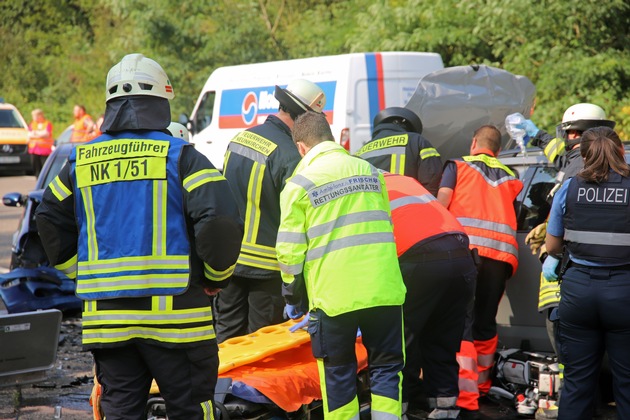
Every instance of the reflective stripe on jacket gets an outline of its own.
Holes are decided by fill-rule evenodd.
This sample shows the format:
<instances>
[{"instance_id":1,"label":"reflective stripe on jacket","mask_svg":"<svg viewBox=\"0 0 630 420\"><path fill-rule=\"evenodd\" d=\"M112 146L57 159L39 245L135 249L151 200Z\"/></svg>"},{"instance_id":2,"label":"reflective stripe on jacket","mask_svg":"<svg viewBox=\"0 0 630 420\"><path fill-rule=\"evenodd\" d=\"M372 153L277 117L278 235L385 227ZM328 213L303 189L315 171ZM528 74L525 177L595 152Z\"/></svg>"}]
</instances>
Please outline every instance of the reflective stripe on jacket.
<instances>
[{"instance_id":1,"label":"reflective stripe on jacket","mask_svg":"<svg viewBox=\"0 0 630 420\"><path fill-rule=\"evenodd\" d=\"M442 170L442 163L439 152L433 147L429 141L419 134L412 132L407 132L397 124L389 123L382 123L375 128L373 138L367 142L355 155L366 160L376 167L391 173L409 176L419 181L431 194L436 195L440 182Z\"/></svg>"},{"instance_id":2,"label":"reflective stripe on jacket","mask_svg":"<svg viewBox=\"0 0 630 420\"><path fill-rule=\"evenodd\" d=\"M516 216L514 206L514 201L520 192L523 186L522 182L516 178L513 172L494 157L484 153L464 157L460 160L454 160L457 167L457 179L449 209L462 225L469 237L471 249L477 248L481 256L510 263L514 273L518 266L518 245L516 239Z\"/></svg>"},{"instance_id":3,"label":"reflective stripe on jacket","mask_svg":"<svg viewBox=\"0 0 630 420\"><path fill-rule=\"evenodd\" d=\"M189 144L158 131L126 131L114 136L105 134L95 141L76 149L81 158L63 167L44 194L36 215L45 249L52 265L73 277L85 278L84 267L102 271L90 273L113 283L119 290L103 290L93 296L141 294L153 289L156 293L150 296L111 298L87 298L83 310L83 349L115 347L139 340L163 347L187 347L201 341L215 340L210 300L203 288L222 288L227 286L235 265L242 238L242 223L227 181L208 160ZM184 287L180 294L163 294L170 286L163 280L171 276ZM190 268L188 280L181 280L177 265ZM187 263L182 256L184 246L189 253ZM99 260L85 260L86 256L99 255ZM111 273L102 272L103 266L112 269ZM127 280L141 279L136 283Z\"/></svg>"},{"instance_id":4,"label":"reflective stripe on jacket","mask_svg":"<svg viewBox=\"0 0 630 420\"><path fill-rule=\"evenodd\" d=\"M182 184L178 172L178 161L184 142L148 134L144 139L104 136L92 142L77 146L70 155L71 173L77 185L75 203L79 230L77 264L77 295L84 299L102 299L181 294L188 286L190 245L184 216ZM134 207L125 212L116 207L129 203L128 197L133 197Z\"/></svg>"},{"instance_id":5,"label":"reflective stripe on jacket","mask_svg":"<svg viewBox=\"0 0 630 420\"><path fill-rule=\"evenodd\" d=\"M541 312L547 309L553 308L558 306L560 301L560 283L556 281L547 281L541 271L540 278L539 294L538 307L538 311Z\"/></svg>"},{"instance_id":6,"label":"reflective stripe on jacket","mask_svg":"<svg viewBox=\"0 0 630 420\"><path fill-rule=\"evenodd\" d=\"M443 206L418 182L410 177L386 173L384 176L389 197L398 254L400 256L413 246L426 240L448 234L457 233L465 234L463 227L447 209Z\"/></svg>"},{"instance_id":7,"label":"reflective stripe on jacket","mask_svg":"<svg viewBox=\"0 0 630 420\"><path fill-rule=\"evenodd\" d=\"M230 184L244 221L244 236L241 250L235 272L239 276L253 278L266 278L277 276L280 270L276 256L275 247L280 217L280 192L299 161L300 156L292 140L290 129L277 116L269 116L265 123L240 133L230 141L227 149L224 166L224 174Z\"/></svg>"},{"instance_id":8,"label":"reflective stripe on jacket","mask_svg":"<svg viewBox=\"0 0 630 420\"><path fill-rule=\"evenodd\" d=\"M282 218L276 248L284 282L292 284L296 275L303 274L311 308L322 308L330 317L354 310L378 306L399 305L403 303L406 290L400 273L390 216L388 199L383 176L370 164L360 159L349 156L347 151L333 141L325 141L312 148L302 160L281 194Z\"/></svg>"}]
</instances>

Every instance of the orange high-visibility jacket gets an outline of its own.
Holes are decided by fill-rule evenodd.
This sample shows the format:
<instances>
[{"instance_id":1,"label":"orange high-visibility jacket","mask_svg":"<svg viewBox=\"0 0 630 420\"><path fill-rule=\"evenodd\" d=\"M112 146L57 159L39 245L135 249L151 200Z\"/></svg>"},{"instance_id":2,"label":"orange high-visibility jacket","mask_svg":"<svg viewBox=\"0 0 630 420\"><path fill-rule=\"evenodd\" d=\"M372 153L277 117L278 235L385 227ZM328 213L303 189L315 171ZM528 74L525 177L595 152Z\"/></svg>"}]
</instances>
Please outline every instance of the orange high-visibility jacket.
<instances>
[{"instance_id":1,"label":"orange high-visibility jacket","mask_svg":"<svg viewBox=\"0 0 630 420\"><path fill-rule=\"evenodd\" d=\"M80 118L75 120L73 124L73 129L71 138L70 142L86 142L89 138L89 134L87 131L86 120L91 120L91 115L86 114Z\"/></svg>"},{"instance_id":2,"label":"orange high-visibility jacket","mask_svg":"<svg viewBox=\"0 0 630 420\"><path fill-rule=\"evenodd\" d=\"M515 272L518 266L518 245L516 239L516 232L517 224L514 206L514 201L524 186L521 181L517 179L513 171L504 165L485 148L472 156L466 156L461 159L454 160L457 166L457 176L452 198L448 208L463 226L470 239L470 248L477 248L480 256L509 263Z\"/></svg>"},{"instance_id":3,"label":"orange high-visibility jacket","mask_svg":"<svg viewBox=\"0 0 630 420\"><path fill-rule=\"evenodd\" d=\"M41 122L31 121L28 131L47 134L43 137L29 137L28 148L29 153L38 155L47 156L51 154L54 141L52 134L52 124L47 119Z\"/></svg>"},{"instance_id":4,"label":"orange high-visibility jacket","mask_svg":"<svg viewBox=\"0 0 630 420\"><path fill-rule=\"evenodd\" d=\"M445 208L415 179L407 176L385 173L385 181L388 192L394 228L394 233L398 256L400 256L414 245L428 239L454 233L466 234L462 226L449 211Z\"/></svg>"}]
</instances>

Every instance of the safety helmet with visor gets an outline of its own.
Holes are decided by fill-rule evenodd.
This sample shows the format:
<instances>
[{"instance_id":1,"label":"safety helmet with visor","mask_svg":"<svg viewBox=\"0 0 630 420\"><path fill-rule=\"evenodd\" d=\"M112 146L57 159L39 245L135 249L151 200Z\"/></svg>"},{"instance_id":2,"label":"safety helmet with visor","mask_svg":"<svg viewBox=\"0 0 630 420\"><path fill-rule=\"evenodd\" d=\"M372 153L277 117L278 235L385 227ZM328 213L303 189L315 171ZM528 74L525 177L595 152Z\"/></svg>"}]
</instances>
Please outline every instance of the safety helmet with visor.
<instances>
[{"instance_id":1,"label":"safety helmet with visor","mask_svg":"<svg viewBox=\"0 0 630 420\"><path fill-rule=\"evenodd\" d=\"M304 79L297 79L292 81L284 88L276 85L274 95L280 104L280 108L285 110L290 114L292 119L296 118L307 111L313 111L321 114L326 103L326 98L322 89L316 84Z\"/></svg>"},{"instance_id":2,"label":"safety helmet with visor","mask_svg":"<svg viewBox=\"0 0 630 420\"><path fill-rule=\"evenodd\" d=\"M169 100L174 98L173 88L166 73L160 65L155 61L146 57L143 54L136 53L126 55L122 60L111 68L107 76L106 87L106 102L119 97L137 95L146 95L164 98Z\"/></svg>"},{"instance_id":3,"label":"safety helmet with visor","mask_svg":"<svg viewBox=\"0 0 630 420\"><path fill-rule=\"evenodd\" d=\"M171 122L167 128L167 131L169 131L173 137L181 138L182 139L187 142L190 142L188 129L183 125L177 122Z\"/></svg>"},{"instance_id":4,"label":"safety helmet with visor","mask_svg":"<svg viewBox=\"0 0 630 420\"><path fill-rule=\"evenodd\" d=\"M600 106L589 103L579 103L571 106L566 110L563 116L562 121L556 128L556 138L564 138L567 151L580 142L582 133L590 128L601 126L606 126L614 129L615 122L607 119L605 111ZM580 133L580 138L568 140L568 135L571 130Z\"/></svg>"},{"instance_id":5,"label":"safety helmet with visor","mask_svg":"<svg viewBox=\"0 0 630 420\"><path fill-rule=\"evenodd\" d=\"M420 117L410 109L402 107L390 107L382 110L376 115L373 121L373 125L375 128L378 124L391 122L399 124L408 131L420 134L422 133L423 129L422 123Z\"/></svg>"}]
</instances>

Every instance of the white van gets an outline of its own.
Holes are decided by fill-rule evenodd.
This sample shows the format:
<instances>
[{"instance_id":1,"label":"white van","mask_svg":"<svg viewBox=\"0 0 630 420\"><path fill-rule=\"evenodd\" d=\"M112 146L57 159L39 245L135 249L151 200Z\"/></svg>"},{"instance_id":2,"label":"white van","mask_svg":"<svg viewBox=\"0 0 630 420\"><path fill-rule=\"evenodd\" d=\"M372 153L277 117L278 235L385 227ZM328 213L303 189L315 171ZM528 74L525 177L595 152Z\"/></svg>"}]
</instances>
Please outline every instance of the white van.
<instances>
[{"instance_id":1,"label":"white van","mask_svg":"<svg viewBox=\"0 0 630 420\"><path fill-rule=\"evenodd\" d=\"M444 68L441 56L435 53L407 52L378 52L374 53L357 53L224 67L216 69L209 77L198 99L188 123L192 141L198 150L207 156L217 168L222 169L225 151L229 140L240 131L262 123L267 116L278 112L278 103L274 96L275 85L284 87L294 79L303 78L318 84L326 94L326 105L324 110L336 140L353 154L370 138L373 119L380 110L392 106L404 106L414 92L420 79L427 74Z\"/></svg>"}]
</instances>

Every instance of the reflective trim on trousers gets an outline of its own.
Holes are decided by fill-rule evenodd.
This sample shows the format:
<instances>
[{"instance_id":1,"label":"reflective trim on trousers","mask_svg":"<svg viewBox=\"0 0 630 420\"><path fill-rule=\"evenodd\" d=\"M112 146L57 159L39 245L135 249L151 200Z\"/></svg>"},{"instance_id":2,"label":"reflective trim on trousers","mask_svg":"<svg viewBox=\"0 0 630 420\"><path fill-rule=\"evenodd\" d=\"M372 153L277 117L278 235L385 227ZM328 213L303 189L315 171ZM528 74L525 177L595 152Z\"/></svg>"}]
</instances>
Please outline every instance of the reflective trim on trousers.
<instances>
[{"instance_id":1,"label":"reflective trim on trousers","mask_svg":"<svg viewBox=\"0 0 630 420\"><path fill-rule=\"evenodd\" d=\"M203 420L214 420L214 415L213 402L211 401L205 401L200 404L202 409L203 415Z\"/></svg>"}]
</instances>

